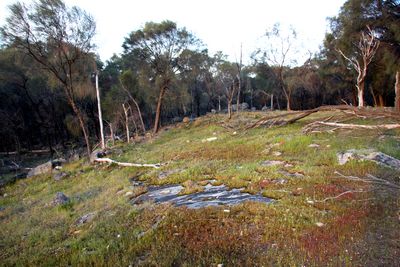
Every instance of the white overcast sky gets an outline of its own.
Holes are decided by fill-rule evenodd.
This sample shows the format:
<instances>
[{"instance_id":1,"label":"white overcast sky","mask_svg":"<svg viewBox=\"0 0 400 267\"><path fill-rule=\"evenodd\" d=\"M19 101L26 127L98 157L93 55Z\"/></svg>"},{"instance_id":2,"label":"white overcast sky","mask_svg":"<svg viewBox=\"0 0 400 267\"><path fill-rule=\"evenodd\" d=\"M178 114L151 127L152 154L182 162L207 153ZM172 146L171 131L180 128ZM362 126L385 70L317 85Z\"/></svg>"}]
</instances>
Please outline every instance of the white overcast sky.
<instances>
[{"instance_id":1,"label":"white overcast sky","mask_svg":"<svg viewBox=\"0 0 400 267\"><path fill-rule=\"evenodd\" d=\"M180 0L113 0L109 1L81 0L64 0L69 6L76 5L92 14L97 22L97 35L95 40L97 47L97 51L104 62L111 57L114 53L118 54L122 52L121 46L125 37L132 31L139 29L148 21L159 22L166 19L176 22L179 27L185 27L203 41L208 47L210 54L221 51L228 55L230 60L235 61L239 56L241 42L243 46L243 57L245 61L260 42L260 38L274 23L279 22L284 26L293 25L298 32L298 36L304 46L304 50L318 51L328 27L327 17L337 15L345 0L248 0L244 1L230 0L204 0L200 1ZM14 0L0 0L0 24L4 25L4 20L8 15L7 6L17 1Z\"/></svg>"}]
</instances>

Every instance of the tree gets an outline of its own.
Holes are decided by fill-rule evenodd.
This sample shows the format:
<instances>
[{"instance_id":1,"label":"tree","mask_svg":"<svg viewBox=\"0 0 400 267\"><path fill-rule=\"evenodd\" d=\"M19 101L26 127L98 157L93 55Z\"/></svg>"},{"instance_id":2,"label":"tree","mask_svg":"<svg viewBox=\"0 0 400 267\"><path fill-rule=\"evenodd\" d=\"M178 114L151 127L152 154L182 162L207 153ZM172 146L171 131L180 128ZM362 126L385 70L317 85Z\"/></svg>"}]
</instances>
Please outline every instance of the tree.
<instances>
[{"instance_id":1,"label":"tree","mask_svg":"<svg viewBox=\"0 0 400 267\"><path fill-rule=\"evenodd\" d=\"M93 49L92 38L94 37L96 28L95 23L92 17L84 11L77 7L68 8L61 0L37 0L28 8L25 4L17 3L10 6L11 15L7 19L7 23L1 30L2 35L9 44L14 44L42 65L47 72L59 83L63 89L68 102L77 117L82 132L85 140L88 156L91 152L91 149L88 131L83 114L76 101L82 93L83 84L88 83L88 75L91 71L87 68L93 64L87 64L94 59L90 53Z\"/></svg>"},{"instance_id":2,"label":"tree","mask_svg":"<svg viewBox=\"0 0 400 267\"><path fill-rule=\"evenodd\" d=\"M261 61L265 62L269 65L274 67L279 82L279 86L281 89L286 99L287 105L287 110L291 110L291 90L287 86L285 79L286 72L290 69L288 66L290 62L290 54L294 52L297 35L296 31L291 27L286 34L282 33L280 25L276 23L271 30L267 31L265 35L267 39L267 48L263 51L260 49L254 53L253 58L254 58L261 53Z\"/></svg>"},{"instance_id":3,"label":"tree","mask_svg":"<svg viewBox=\"0 0 400 267\"><path fill-rule=\"evenodd\" d=\"M215 69L214 78L217 84L217 90L224 94L227 101L228 118L231 119L232 115L232 102L239 85L239 81L237 75L237 68L236 64L226 61L226 57L222 53L218 53L215 57Z\"/></svg>"},{"instance_id":4,"label":"tree","mask_svg":"<svg viewBox=\"0 0 400 267\"><path fill-rule=\"evenodd\" d=\"M360 107L364 106L364 99L365 81L367 74L368 70L368 66L371 62L378 48L380 43L375 37L375 32L367 25L367 31L361 32L360 40L357 46L359 51L358 55L354 55L351 57L346 56L339 48L338 51L353 67L358 73L356 86L358 94L358 106Z\"/></svg>"},{"instance_id":5,"label":"tree","mask_svg":"<svg viewBox=\"0 0 400 267\"><path fill-rule=\"evenodd\" d=\"M347 0L342 7L337 17L330 18L331 29L336 48L340 49L345 55L353 55L360 51L358 47L352 44L360 42L360 32L365 30L367 24L374 31L376 40L380 42L380 47L371 65L365 79L365 89L367 93L369 88L375 103L379 105L387 103L383 96L391 96L393 93L393 86L395 79L396 73L399 69L400 47L400 29L398 22L400 18L400 14L399 10L400 6L398 0Z\"/></svg>"},{"instance_id":6,"label":"tree","mask_svg":"<svg viewBox=\"0 0 400 267\"><path fill-rule=\"evenodd\" d=\"M193 48L200 43L195 37L184 28L177 28L176 23L169 21L164 21L160 23L149 22L141 29L133 32L125 40L123 46L125 54L134 53L138 53L145 64L147 64L151 72L150 79L153 79L158 86L158 95L153 133L157 133L160 125L161 108L166 91L171 87L172 80L181 67L180 61L180 57L183 51L187 49Z\"/></svg>"}]
</instances>

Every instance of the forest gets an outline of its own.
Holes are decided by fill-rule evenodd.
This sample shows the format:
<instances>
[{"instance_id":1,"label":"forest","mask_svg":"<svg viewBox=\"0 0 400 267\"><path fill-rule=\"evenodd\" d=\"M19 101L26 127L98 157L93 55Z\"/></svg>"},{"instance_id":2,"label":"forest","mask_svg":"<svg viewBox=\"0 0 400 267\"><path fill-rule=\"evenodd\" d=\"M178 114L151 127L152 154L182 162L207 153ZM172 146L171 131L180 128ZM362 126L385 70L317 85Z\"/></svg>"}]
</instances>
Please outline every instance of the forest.
<instances>
[{"instance_id":1,"label":"forest","mask_svg":"<svg viewBox=\"0 0 400 267\"><path fill-rule=\"evenodd\" d=\"M93 41L96 30L96 23L91 15L78 7L68 7L60 0L40 0L31 5L16 3L10 6L10 16L1 28L0 73L0 152L21 152L47 148L51 153L82 146L89 155L101 138L98 103L96 96L96 81L100 92L102 118L106 142L112 142L116 139L131 141L136 137L148 132L157 133L160 127L171 123L180 122L186 117L190 120L208 113L227 113L227 118L244 110L306 110L325 105L342 105L384 107L399 107L400 61L400 13L399 2L395 0L347 0L337 16L329 18L330 28L318 53L311 53L305 62L291 62L288 54L296 53L298 38L295 28L283 29L278 23L264 33L264 45L252 53L251 62L243 65L242 56L235 62L229 61L223 51L210 55L205 44L183 26L172 21L148 22L140 29L133 29L122 44L123 52L104 62L99 59Z\"/></svg>"},{"instance_id":2,"label":"forest","mask_svg":"<svg viewBox=\"0 0 400 267\"><path fill-rule=\"evenodd\" d=\"M69 7L61 0L33 0L28 3L17 2L11 5L5 22L0 28L0 266L365 266L400 266L400 0L345 0L336 16L327 18L329 27L318 52L305 51L295 25L288 27L278 23L260 33L260 44L248 57L243 53L244 39L234 61L222 51L211 53L206 44L188 28L171 20L149 21L129 32L121 42L122 51L103 63L97 50L103 43L96 43L96 20L88 12L78 7Z\"/></svg>"}]
</instances>

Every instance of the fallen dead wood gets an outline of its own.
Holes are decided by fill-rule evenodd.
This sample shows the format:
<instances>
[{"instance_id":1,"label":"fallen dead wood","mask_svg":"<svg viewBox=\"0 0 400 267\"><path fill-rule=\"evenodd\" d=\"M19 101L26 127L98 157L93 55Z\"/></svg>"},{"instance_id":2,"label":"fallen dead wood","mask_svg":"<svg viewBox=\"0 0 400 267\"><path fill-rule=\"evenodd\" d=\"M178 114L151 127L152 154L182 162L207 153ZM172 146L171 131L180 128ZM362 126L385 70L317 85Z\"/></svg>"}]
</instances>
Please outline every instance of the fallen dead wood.
<instances>
[{"instance_id":1,"label":"fallen dead wood","mask_svg":"<svg viewBox=\"0 0 400 267\"><path fill-rule=\"evenodd\" d=\"M400 190L400 185L398 185L387 180L380 178L377 177L370 174L367 174L367 176L362 178L355 176L348 176L341 173L337 171L333 172L337 175L339 175L335 178L340 178L348 180L361 182L366 183L374 184L376 185L383 186L389 190L393 190L397 192Z\"/></svg>"},{"instance_id":2,"label":"fallen dead wood","mask_svg":"<svg viewBox=\"0 0 400 267\"><path fill-rule=\"evenodd\" d=\"M400 128L400 124L392 124L372 125L348 124L332 122L320 121L310 123L303 128L303 132L306 133L314 131L319 127L322 126L334 127L334 130L339 129L358 129L379 130L387 130Z\"/></svg>"},{"instance_id":3,"label":"fallen dead wood","mask_svg":"<svg viewBox=\"0 0 400 267\"><path fill-rule=\"evenodd\" d=\"M159 163L155 164L146 164L132 163L120 162L113 160L109 158L97 158L93 161L103 163L115 164L119 166L128 167L150 167L158 169L159 168L163 165Z\"/></svg>"},{"instance_id":4,"label":"fallen dead wood","mask_svg":"<svg viewBox=\"0 0 400 267\"><path fill-rule=\"evenodd\" d=\"M333 197L329 197L322 200L314 200L314 202L316 202L320 203L325 202L329 200L334 200L339 198L343 196L348 194L359 193L364 193L368 191L360 190L351 190L343 192L338 195Z\"/></svg>"},{"instance_id":5,"label":"fallen dead wood","mask_svg":"<svg viewBox=\"0 0 400 267\"><path fill-rule=\"evenodd\" d=\"M254 123L246 127L245 130L256 128L262 126L270 127L275 126L283 126L291 124L312 114L317 112L326 111L343 111L347 115L353 115L360 118L390 118L395 120L400 121L400 114L398 113L387 110L378 109L360 108L352 106L344 105L339 105L335 106L322 106L314 109L301 111L294 111L272 116L266 116L260 119ZM287 119L287 117L293 116L291 115L295 115L293 118Z\"/></svg>"}]
</instances>

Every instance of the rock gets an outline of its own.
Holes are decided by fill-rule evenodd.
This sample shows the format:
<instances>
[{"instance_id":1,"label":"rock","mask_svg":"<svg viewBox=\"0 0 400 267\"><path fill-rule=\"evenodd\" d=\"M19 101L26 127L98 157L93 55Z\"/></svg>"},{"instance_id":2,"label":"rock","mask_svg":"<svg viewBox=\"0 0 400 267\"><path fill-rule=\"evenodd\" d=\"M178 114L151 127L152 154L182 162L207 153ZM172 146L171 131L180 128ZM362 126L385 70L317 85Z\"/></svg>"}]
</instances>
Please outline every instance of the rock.
<instances>
[{"instance_id":1,"label":"rock","mask_svg":"<svg viewBox=\"0 0 400 267\"><path fill-rule=\"evenodd\" d=\"M316 224L318 227L322 227L325 225L321 222L317 222Z\"/></svg>"},{"instance_id":2,"label":"rock","mask_svg":"<svg viewBox=\"0 0 400 267\"><path fill-rule=\"evenodd\" d=\"M67 204L70 200L70 198L65 195L65 194L61 192L57 192L55 197L53 201L52 202L53 205L55 206Z\"/></svg>"},{"instance_id":3,"label":"rock","mask_svg":"<svg viewBox=\"0 0 400 267\"><path fill-rule=\"evenodd\" d=\"M299 172L292 173L282 170L278 172L286 176L300 178L305 176L301 173L297 173Z\"/></svg>"},{"instance_id":4,"label":"rock","mask_svg":"<svg viewBox=\"0 0 400 267\"><path fill-rule=\"evenodd\" d=\"M214 114L218 113L217 112L215 109L211 109L211 113Z\"/></svg>"},{"instance_id":5,"label":"rock","mask_svg":"<svg viewBox=\"0 0 400 267\"><path fill-rule=\"evenodd\" d=\"M263 106L261 110L264 111L268 111L269 109L269 107L265 106Z\"/></svg>"},{"instance_id":6,"label":"rock","mask_svg":"<svg viewBox=\"0 0 400 267\"><path fill-rule=\"evenodd\" d=\"M174 170L169 170L160 172L158 176L158 179L162 180L167 178L167 177L171 175L179 172L183 170L180 169L172 169ZM142 185L141 183L140 185Z\"/></svg>"},{"instance_id":7,"label":"rock","mask_svg":"<svg viewBox=\"0 0 400 267\"><path fill-rule=\"evenodd\" d=\"M261 164L261 166L267 167L276 166L282 165L286 162L281 161L269 160L265 161L264 160Z\"/></svg>"},{"instance_id":8,"label":"rock","mask_svg":"<svg viewBox=\"0 0 400 267\"><path fill-rule=\"evenodd\" d=\"M274 156L281 156L282 154L282 152L276 151L272 153Z\"/></svg>"},{"instance_id":9,"label":"rock","mask_svg":"<svg viewBox=\"0 0 400 267\"><path fill-rule=\"evenodd\" d=\"M287 180L285 179L278 179L270 181L274 184L278 184L282 185L287 183Z\"/></svg>"},{"instance_id":10,"label":"rock","mask_svg":"<svg viewBox=\"0 0 400 267\"><path fill-rule=\"evenodd\" d=\"M134 195L135 194L131 191L129 191L125 193L125 197L129 197Z\"/></svg>"},{"instance_id":11,"label":"rock","mask_svg":"<svg viewBox=\"0 0 400 267\"><path fill-rule=\"evenodd\" d=\"M68 176L69 175L65 172L57 172L53 174L53 179L57 181L59 181Z\"/></svg>"},{"instance_id":12,"label":"rock","mask_svg":"<svg viewBox=\"0 0 400 267\"><path fill-rule=\"evenodd\" d=\"M251 110L253 112L255 112L257 110L256 107L252 107Z\"/></svg>"},{"instance_id":13,"label":"rock","mask_svg":"<svg viewBox=\"0 0 400 267\"><path fill-rule=\"evenodd\" d=\"M249 109L249 104L245 102L241 103L241 108L240 106L241 110L245 110Z\"/></svg>"},{"instance_id":14,"label":"rock","mask_svg":"<svg viewBox=\"0 0 400 267\"><path fill-rule=\"evenodd\" d=\"M97 213L98 212L92 212L87 214L86 214L79 218L75 223L76 226L79 226L92 221Z\"/></svg>"},{"instance_id":15,"label":"rock","mask_svg":"<svg viewBox=\"0 0 400 267\"><path fill-rule=\"evenodd\" d=\"M400 170L400 160L390 156L381 152L373 152L366 156L365 159L370 160L382 165L393 169Z\"/></svg>"},{"instance_id":16,"label":"rock","mask_svg":"<svg viewBox=\"0 0 400 267\"><path fill-rule=\"evenodd\" d=\"M356 150L352 149L345 152L339 153L337 154L337 158L340 165L344 165L345 164L350 160L352 159L357 160L368 160L373 161L383 166L398 170L400 170L400 160L381 152L377 152L370 149L364 150Z\"/></svg>"},{"instance_id":17,"label":"rock","mask_svg":"<svg viewBox=\"0 0 400 267\"><path fill-rule=\"evenodd\" d=\"M49 173L52 171L53 166L52 161L49 161L43 164L39 165L36 167L30 170L27 175L28 178L34 176L42 174Z\"/></svg>"},{"instance_id":18,"label":"rock","mask_svg":"<svg viewBox=\"0 0 400 267\"><path fill-rule=\"evenodd\" d=\"M321 146L317 144L311 144L307 146L310 148L318 148Z\"/></svg>"},{"instance_id":19,"label":"rock","mask_svg":"<svg viewBox=\"0 0 400 267\"><path fill-rule=\"evenodd\" d=\"M209 137L211 138L204 139L202 140L203 144L205 142L210 142L214 141L218 139L217 137Z\"/></svg>"},{"instance_id":20,"label":"rock","mask_svg":"<svg viewBox=\"0 0 400 267\"><path fill-rule=\"evenodd\" d=\"M339 165L343 165L347 163L349 160L354 159L355 159L355 151L349 150L349 151L341 153L339 153L338 152L337 157L339 164Z\"/></svg>"},{"instance_id":21,"label":"rock","mask_svg":"<svg viewBox=\"0 0 400 267\"><path fill-rule=\"evenodd\" d=\"M188 117L184 117L182 121L184 123L189 123L190 122L190 118Z\"/></svg>"},{"instance_id":22,"label":"rock","mask_svg":"<svg viewBox=\"0 0 400 267\"><path fill-rule=\"evenodd\" d=\"M90 156L90 163L94 163L96 159L104 157L106 154L106 152L100 149L97 149L93 151Z\"/></svg>"}]
</instances>

